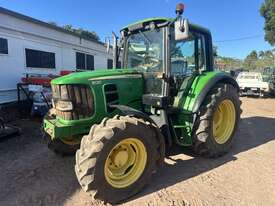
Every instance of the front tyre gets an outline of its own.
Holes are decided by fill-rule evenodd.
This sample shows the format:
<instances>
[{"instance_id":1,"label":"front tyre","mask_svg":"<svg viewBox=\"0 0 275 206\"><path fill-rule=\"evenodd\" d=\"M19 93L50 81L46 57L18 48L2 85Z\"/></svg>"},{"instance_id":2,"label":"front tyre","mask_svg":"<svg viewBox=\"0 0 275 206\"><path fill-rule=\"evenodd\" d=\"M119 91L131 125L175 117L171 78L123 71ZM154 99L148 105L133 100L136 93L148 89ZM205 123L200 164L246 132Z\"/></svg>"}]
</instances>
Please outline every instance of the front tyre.
<instances>
[{"instance_id":1,"label":"front tyre","mask_svg":"<svg viewBox=\"0 0 275 206\"><path fill-rule=\"evenodd\" d=\"M111 203L117 203L130 197L140 191L149 181L154 170L155 170L158 157L156 132L151 125L140 119L134 117L124 116L116 116L111 119L104 119L100 125L93 125L89 134L83 137L80 148L76 153L76 159L75 172L81 187L93 197Z\"/></svg>"},{"instance_id":2,"label":"front tyre","mask_svg":"<svg viewBox=\"0 0 275 206\"><path fill-rule=\"evenodd\" d=\"M48 148L58 155L64 156L73 155L74 155L77 149L79 149L80 143L78 142L80 142L77 138L73 138L69 140L64 140L60 138L51 139L51 136L44 131L44 127L42 122L41 129L41 134L44 141L47 144ZM44 118L50 119L55 118L56 118L55 113L55 109L51 108L45 116Z\"/></svg>"},{"instance_id":3,"label":"front tyre","mask_svg":"<svg viewBox=\"0 0 275 206\"><path fill-rule=\"evenodd\" d=\"M201 105L198 116L195 122L194 128L193 139L194 139L193 148L196 153L203 156L212 157L216 157L221 156L229 151L232 145L233 140L240 118L241 111L240 106L241 103L239 99L238 93L236 88L229 84L217 84L209 93L206 97L205 102Z\"/></svg>"},{"instance_id":4,"label":"front tyre","mask_svg":"<svg viewBox=\"0 0 275 206\"><path fill-rule=\"evenodd\" d=\"M79 143L76 141L70 140L72 141L67 141L59 139L56 139L52 140L50 136L45 132L43 131L42 135L49 149L58 155L65 156L69 156L74 155L77 149L79 149Z\"/></svg>"}]
</instances>

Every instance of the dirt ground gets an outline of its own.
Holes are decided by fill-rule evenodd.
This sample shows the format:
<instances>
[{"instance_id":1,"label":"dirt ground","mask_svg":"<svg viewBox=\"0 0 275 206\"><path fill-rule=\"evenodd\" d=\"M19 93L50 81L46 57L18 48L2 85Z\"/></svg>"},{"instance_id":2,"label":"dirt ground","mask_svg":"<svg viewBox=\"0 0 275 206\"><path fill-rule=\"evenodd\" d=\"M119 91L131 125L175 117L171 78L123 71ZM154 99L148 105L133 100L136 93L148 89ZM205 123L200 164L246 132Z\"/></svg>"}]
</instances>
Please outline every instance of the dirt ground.
<instances>
[{"instance_id":1,"label":"dirt ground","mask_svg":"<svg viewBox=\"0 0 275 206\"><path fill-rule=\"evenodd\" d=\"M275 205L275 99L264 99L242 98L242 107L243 111L241 124L233 147L229 154L217 159L208 159L192 156L188 150L167 159L164 167L160 169L158 173L154 175L152 181L143 191L123 204L128 205L233 205ZM61 205L72 206L93 205L101 205L99 201L92 201L80 188L74 174L74 157L59 157L52 153L44 144L39 134L40 123L27 120L21 120L14 123L22 128L23 132L21 136L10 138L0 142L0 206Z\"/></svg>"}]
</instances>

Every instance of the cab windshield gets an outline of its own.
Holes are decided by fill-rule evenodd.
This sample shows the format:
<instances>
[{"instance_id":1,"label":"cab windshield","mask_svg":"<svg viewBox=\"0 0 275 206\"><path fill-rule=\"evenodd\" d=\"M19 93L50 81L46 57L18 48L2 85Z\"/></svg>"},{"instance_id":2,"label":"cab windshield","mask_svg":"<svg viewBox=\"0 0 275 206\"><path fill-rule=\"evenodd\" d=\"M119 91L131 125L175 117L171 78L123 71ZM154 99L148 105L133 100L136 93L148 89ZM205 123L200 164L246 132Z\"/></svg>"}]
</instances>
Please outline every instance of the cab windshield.
<instances>
[{"instance_id":1,"label":"cab windshield","mask_svg":"<svg viewBox=\"0 0 275 206\"><path fill-rule=\"evenodd\" d=\"M145 93L162 94L163 82L161 79L157 78L158 74L163 73L164 68L163 64L164 60L163 43L164 30L163 29L158 29L143 31L138 31L134 34L132 34L127 38L126 43L126 50L124 58L125 58L125 67L134 69L143 73L143 77L145 82Z\"/></svg>"},{"instance_id":2,"label":"cab windshield","mask_svg":"<svg viewBox=\"0 0 275 206\"><path fill-rule=\"evenodd\" d=\"M155 29L153 30L143 31L139 31L136 33L129 36L127 40L126 45L125 64L126 68L133 68L141 71L142 72L159 72L163 70L163 29Z\"/></svg>"}]
</instances>

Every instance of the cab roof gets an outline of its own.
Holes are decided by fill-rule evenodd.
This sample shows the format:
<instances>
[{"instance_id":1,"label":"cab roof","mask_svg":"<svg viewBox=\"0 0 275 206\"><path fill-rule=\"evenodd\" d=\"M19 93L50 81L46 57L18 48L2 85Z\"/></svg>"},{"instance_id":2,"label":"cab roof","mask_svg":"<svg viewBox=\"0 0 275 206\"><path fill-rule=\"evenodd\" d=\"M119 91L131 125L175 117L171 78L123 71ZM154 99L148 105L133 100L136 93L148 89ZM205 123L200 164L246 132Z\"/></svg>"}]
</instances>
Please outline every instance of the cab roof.
<instances>
[{"instance_id":1,"label":"cab roof","mask_svg":"<svg viewBox=\"0 0 275 206\"><path fill-rule=\"evenodd\" d=\"M128 28L139 24L151 22L163 23L168 22L170 22L174 19L170 18L160 17L155 17L153 18L148 18L134 22L134 23L129 24L121 29L122 30L124 30Z\"/></svg>"},{"instance_id":2,"label":"cab roof","mask_svg":"<svg viewBox=\"0 0 275 206\"><path fill-rule=\"evenodd\" d=\"M150 22L154 22L158 24L167 23L171 22L175 19L174 18L160 17L155 17L153 18L147 18L133 23L126 26L121 29L121 31L126 30L130 28L138 28L140 24L141 25L145 23L145 24ZM208 29L195 24L191 24L193 23L189 24L190 28L194 30L199 30L205 33L209 33L210 35L210 30L208 30Z\"/></svg>"}]
</instances>

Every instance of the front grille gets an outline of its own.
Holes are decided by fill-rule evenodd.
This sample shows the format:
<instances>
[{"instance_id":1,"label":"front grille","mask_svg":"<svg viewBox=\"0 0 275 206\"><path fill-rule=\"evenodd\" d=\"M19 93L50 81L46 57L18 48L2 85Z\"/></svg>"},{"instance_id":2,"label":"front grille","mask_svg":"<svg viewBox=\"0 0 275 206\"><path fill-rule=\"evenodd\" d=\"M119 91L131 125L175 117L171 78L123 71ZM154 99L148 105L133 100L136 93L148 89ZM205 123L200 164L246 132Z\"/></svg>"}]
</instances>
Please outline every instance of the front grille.
<instances>
[{"instance_id":1,"label":"front grille","mask_svg":"<svg viewBox=\"0 0 275 206\"><path fill-rule=\"evenodd\" d=\"M77 120L90 117L94 114L94 104L91 90L88 85L75 84L67 85L69 84L65 85L52 85L52 89L53 97L54 101L61 100L68 100L72 102L73 104L73 111L61 111L55 108L56 110L56 115L61 118L65 120Z\"/></svg>"}]
</instances>

